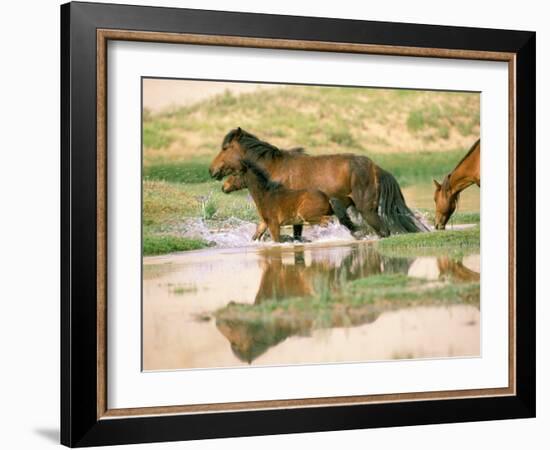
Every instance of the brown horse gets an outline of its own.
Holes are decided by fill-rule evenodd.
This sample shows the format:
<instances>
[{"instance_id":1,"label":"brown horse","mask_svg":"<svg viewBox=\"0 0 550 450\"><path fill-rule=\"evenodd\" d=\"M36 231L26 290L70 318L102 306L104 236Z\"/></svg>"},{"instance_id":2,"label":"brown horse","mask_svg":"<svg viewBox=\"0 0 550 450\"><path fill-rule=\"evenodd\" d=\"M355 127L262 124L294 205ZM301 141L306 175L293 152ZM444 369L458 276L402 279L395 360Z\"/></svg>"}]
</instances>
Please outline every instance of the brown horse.
<instances>
[{"instance_id":1,"label":"brown horse","mask_svg":"<svg viewBox=\"0 0 550 450\"><path fill-rule=\"evenodd\" d=\"M209 170L212 177L219 179L242 170L242 160L248 159L256 163L266 170L272 180L283 184L290 189L318 189L332 199L338 199L346 209L349 205L354 205L370 226L381 236L387 236L391 233L428 231L427 227L418 220L407 206L398 183L392 175L375 164L368 157L351 154L341 154L312 156L302 152L292 152L284 151L239 128L230 131L223 139L221 151L213 160Z\"/></svg>"},{"instance_id":2,"label":"brown horse","mask_svg":"<svg viewBox=\"0 0 550 450\"><path fill-rule=\"evenodd\" d=\"M255 203L259 214L262 220L258 226L252 240L260 239L268 228L274 242L280 242L280 227L286 225L296 225L305 223L326 225L331 215L335 214L339 215L343 209L344 213L346 208L332 207L338 200L330 201L326 194L317 189L289 189L282 184L271 180L268 173L252 161L245 159L241 161L242 171L241 176ZM346 215L342 220L349 220Z\"/></svg>"},{"instance_id":3,"label":"brown horse","mask_svg":"<svg viewBox=\"0 0 550 450\"><path fill-rule=\"evenodd\" d=\"M227 194L229 193L248 188L241 172L230 176L226 178L222 186L222 191ZM302 240L303 224L294 224L293 226L294 236L294 240ZM262 221L258 226L258 229L264 229L268 226ZM351 230L355 230L356 228L354 224L350 221L351 227L347 227ZM257 234L254 234L253 240L258 239Z\"/></svg>"},{"instance_id":4,"label":"brown horse","mask_svg":"<svg viewBox=\"0 0 550 450\"><path fill-rule=\"evenodd\" d=\"M241 190L247 188L246 183L242 174L234 174L227 177L222 186L222 191L227 194L236 191Z\"/></svg>"},{"instance_id":5,"label":"brown horse","mask_svg":"<svg viewBox=\"0 0 550 450\"><path fill-rule=\"evenodd\" d=\"M237 173L226 178L223 184L222 189L223 192L229 194L229 193L247 188L246 183L241 173ZM303 227L302 223L293 225L294 237L295 240L302 240L302 235ZM289 150L281 150L283 151L296 154L303 154L305 150L301 147L297 147ZM357 228L350 219L345 222L350 231L354 232ZM265 227L265 224L262 224L262 227ZM345 207L341 206L345 209Z\"/></svg>"},{"instance_id":6,"label":"brown horse","mask_svg":"<svg viewBox=\"0 0 550 450\"><path fill-rule=\"evenodd\" d=\"M444 230L449 219L456 209L460 194L465 189L474 183L480 186L480 140L478 139L468 152L458 164L453 171L446 175L441 184L434 179L435 188L434 197L436 213L435 214L435 228L439 230Z\"/></svg>"}]
</instances>

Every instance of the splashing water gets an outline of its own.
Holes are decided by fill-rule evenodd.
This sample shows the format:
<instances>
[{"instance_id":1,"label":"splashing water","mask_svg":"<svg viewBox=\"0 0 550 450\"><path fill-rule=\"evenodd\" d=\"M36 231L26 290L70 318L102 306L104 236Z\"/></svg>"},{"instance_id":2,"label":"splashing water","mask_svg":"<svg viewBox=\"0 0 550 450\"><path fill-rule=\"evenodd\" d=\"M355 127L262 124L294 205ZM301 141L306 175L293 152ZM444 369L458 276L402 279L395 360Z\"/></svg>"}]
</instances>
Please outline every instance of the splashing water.
<instances>
[{"instance_id":1,"label":"splashing water","mask_svg":"<svg viewBox=\"0 0 550 450\"><path fill-rule=\"evenodd\" d=\"M202 218L195 218L187 219L181 223L177 230L182 236L197 239L201 239L213 243L216 247L223 248L251 246L279 245L272 242L270 238L259 242L250 240L256 229L256 224L233 217L222 221L206 221ZM352 241L356 240L351 234L348 229L338 223L337 219L331 219L327 226L304 226L302 235L305 242L321 242ZM292 239L292 227L283 227L282 232L283 237L286 238L285 243L295 243ZM369 235L362 238L365 239L375 239L375 235Z\"/></svg>"},{"instance_id":2,"label":"splashing water","mask_svg":"<svg viewBox=\"0 0 550 450\"><path fill-rule=\"evenodd\" d=\"M251 239L256 227L254 223L235 218L230 218L226 220L213 222L205 220L201 218L192 218L184 221L181 225L181 233L183 237L198 238L213 243L218 247L224 248L245 246L251 244Z\"/></svg>"}]
</instances>

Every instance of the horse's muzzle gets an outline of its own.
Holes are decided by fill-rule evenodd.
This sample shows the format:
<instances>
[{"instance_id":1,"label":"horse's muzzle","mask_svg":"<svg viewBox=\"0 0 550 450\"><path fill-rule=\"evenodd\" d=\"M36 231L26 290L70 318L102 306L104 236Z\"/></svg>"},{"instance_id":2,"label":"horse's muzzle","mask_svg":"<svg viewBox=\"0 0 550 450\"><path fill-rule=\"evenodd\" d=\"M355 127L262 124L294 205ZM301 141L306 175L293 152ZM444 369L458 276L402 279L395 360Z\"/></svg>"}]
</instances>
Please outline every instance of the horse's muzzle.
<instances>
[{"instance_id":1,"label":"horse's muzzle","mask_svg":"<svg viewBox=\"0 0 550 450\"><path fill-rule=\"evenodd\" d=\"M210 167L209 170L210 177L220 181L223 177L221 170L212 170Z\"/></svg>"}]
</instances>

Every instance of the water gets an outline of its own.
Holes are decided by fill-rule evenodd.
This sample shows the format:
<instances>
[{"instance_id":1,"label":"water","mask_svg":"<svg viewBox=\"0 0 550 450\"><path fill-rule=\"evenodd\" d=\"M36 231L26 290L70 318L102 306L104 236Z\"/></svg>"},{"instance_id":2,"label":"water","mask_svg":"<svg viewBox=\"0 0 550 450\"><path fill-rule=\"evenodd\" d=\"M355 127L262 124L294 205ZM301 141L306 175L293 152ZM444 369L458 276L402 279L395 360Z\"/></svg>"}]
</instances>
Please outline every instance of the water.
<instances>
[{"instance_id":1,"label":"water","mask_svg":"<svg viewBox=\"0 0 550 450\"><path fill-rule=\"evenodd\" d=\"M336 301L355 280L384 280L383 276L405 275L414 285L402 295L413 295L417 289L434 289L441 286L461 286L479 281L479 254L457 259L445 257L392 258L379 254L370 242L350 240L339 228L320 230L316 227L305 231L306 236L315 237L315 242L306 244L262 244L234 248L236 237L229 234L219 237L220 245L225 238L228 248L217 248L158 257L144 257L143 304L143 364L145 370L162 370L253 365L278 365L397 359L478 356L480 351L479 293L474 301L446 300L431 296L414 300L401 299L394 293L392 299L355 304ZM246 229L247 245L252 230ZM378 288L361 291L366 295Z\"/></svg>"}]
</instances>

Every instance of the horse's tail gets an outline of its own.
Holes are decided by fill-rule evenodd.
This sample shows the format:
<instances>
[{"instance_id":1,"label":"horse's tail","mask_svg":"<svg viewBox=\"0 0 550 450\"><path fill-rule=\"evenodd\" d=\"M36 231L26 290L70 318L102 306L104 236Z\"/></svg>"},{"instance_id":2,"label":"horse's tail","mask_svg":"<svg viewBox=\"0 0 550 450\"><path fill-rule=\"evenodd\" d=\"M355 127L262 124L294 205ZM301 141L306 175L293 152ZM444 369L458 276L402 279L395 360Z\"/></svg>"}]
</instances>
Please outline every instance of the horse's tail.
<instances>
[{"instance_id":1,"label":"horse's tail","mask_svg":"<svg viewBox=\"0 0 550 450\"><path fill-rule=\"evenodd\" d=\"M424 232L429 231L428 226L423 223L409 208L406 204L400 187L395 177L381 168L379 176L379 192L378 213L382 220L389 229L391 233L399 233Z\"/></svg>"}]
</instances>

